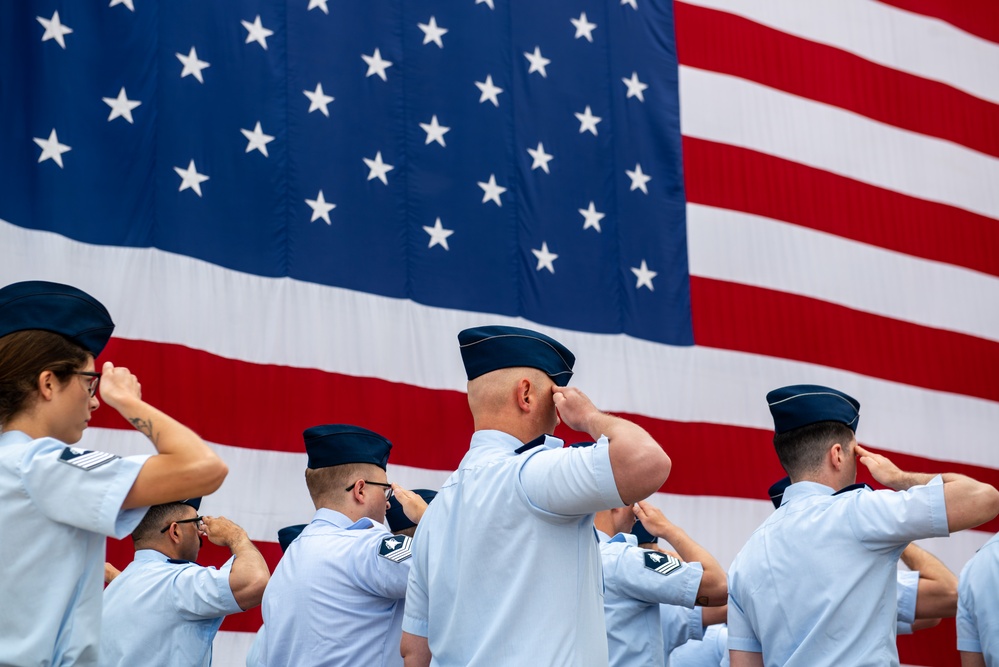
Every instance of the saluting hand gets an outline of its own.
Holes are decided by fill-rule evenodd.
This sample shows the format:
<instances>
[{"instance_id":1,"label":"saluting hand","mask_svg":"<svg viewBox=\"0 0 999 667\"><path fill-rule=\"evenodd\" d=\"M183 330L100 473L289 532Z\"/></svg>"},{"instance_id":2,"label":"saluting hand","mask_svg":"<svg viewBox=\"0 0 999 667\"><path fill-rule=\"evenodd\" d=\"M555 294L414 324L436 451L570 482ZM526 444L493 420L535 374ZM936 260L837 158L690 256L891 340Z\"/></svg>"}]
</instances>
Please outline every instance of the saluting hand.
<instances>
[{"instance_id":1,"label":"saluting hand","mask_svg":"<svg viewBox=\"0 0 999 667\"><path fill-rule=\"evenodd\" d=\"M112 362L108 361L103 363L99 388L101 399L108 405L118 410L130 400L141 400L141 385L135 375L130 372L128 368L122 367L115 367Z\"/></svg>"},{"instance_id":2,"label":"saluting hand","mask_svg":"<svg viewBox=\"0 0 999 667\"><path fill-rule=\"evenodd\" d=\"M860 463L867 467L874 479L878 482L892 489L901 490L908 488L911 484L907 483L907 473L903 472L891 461L887 457L869 451L858 444L854 447Z\"/></svg>"},{"instance_id":3,"label":"saluting hand","mask_svg":"<svg viewBox=\"0 0 999 667\"><path fill-rule=\"evenodd\" d=\"M230 520L224 517L215 517L203 516L204 534L206 538L213 544L230 548L242 541L249 539L245 530Z\"/></svg>"},{"instance_id":4,"label":"saluting hand","mask_svg":"<svg viewBox=\"0 0 999 667\"><path fill-rule=\"evenodd\" d=\"M415 524L419 523L428 505L428 504L421 496L398 485L393 483L392 487L394 495L399 502L406 516Z\"/></svg>"},{"instance_id":5,"label":"saluting hand","mask_svg":"<svg viewBox=\"0 0 999 667\"><path fill-rule=\"evenodd\" d=\"M654 536L669 540L669 536L677 527L665 516L663 512L649 502L643 500L633 505L632 508L635 515L642 523L645 528Z\"/></svg>"},{"instance_id":6,"label":"saluting hand","mask_svg":"<svg viewBox=\"0 0 999 667\"><path fill-rule=\"evenodd\" d=\"M592 418L601 413L582 391L574 387L560 387L554 384L552 388L554 404L561 419L570 429L590 433L589 424Z\"/></svg>"}]
</instances>

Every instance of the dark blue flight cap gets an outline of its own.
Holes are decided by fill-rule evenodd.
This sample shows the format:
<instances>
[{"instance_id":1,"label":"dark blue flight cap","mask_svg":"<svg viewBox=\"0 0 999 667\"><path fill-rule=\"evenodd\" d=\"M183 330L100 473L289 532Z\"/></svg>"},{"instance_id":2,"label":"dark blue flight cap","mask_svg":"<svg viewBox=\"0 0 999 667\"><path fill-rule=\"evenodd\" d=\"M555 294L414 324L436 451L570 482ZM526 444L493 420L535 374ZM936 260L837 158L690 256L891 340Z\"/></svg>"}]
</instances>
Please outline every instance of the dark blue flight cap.
<instances>
[{"instance_id":1,"label":"dark blue flight cap","mask_svg":"<svg viewBox=\"0 0 999 667\"><path fill-rule=\"evenodd\" d=\"M26 281L12 284L0 289L0 337L23 330L43 330L62 335L87 350L96 358L103 350L114 329L114 324L106 308L92 296L72 286L44 281Z\"/></svg>"},{"instance_id":2,"label":"dark blue flight cap","mask_svg":"<svg viewBox=\"0 0 999 667\"><path fill-rule=\"evenodd\" d=\"M200 511L200 505L203 497L197 497L179 501L181 504L185 504L190 506L196 510L196 511Z\"/></svg>"},{"instance_id":3,"label":"dark blue flight cap","mask_svg":"<svg viewBox=\"0 0 999 667\"><path fill-rule=\"evenodd\" d=\"M658 538L649 532L640 521L636 521L632 528L631 533L636 536L638 544L654 543L658 545Z\"/></svg>"},{"instance_id":4,"label":"dark blue flight cap","mask_svg":"<svg viewBox=\"0 0 999 667\"><path fill-rule=\"evenodd\" d=\"M771 485L768 490L768 494L775 508L779 508L781 504L784 492L791 484L791 479L787 476Z\"/></svg>"},{"instance_id":5,"label":"dark blue flight cap","mask_svg":"<svg viewBox=\"0 0 999 667\"><path fill-rule=\"evenodd\" d=\"M283 553L285 552L290 544L297 538L308 524L298 524L281 528L278 532L278 541Z\"/></svg>"},{"instance_id":6,"label":"dark blue flight cap","mask_svg":"<svg viewBox=\"0 0 999 667\"><path fill-rule=\"evenodd\" d=\"M859 421L859 402L847 394L831 388L817 385L794 385L773 390L767 394L767 400L774 422L776 435L804 426L825 421L831 421L843 423L855 432Z\"/></svg>"},{"instance_id":7,"label":"dark blue flight cap","mask_svg":"<svg viewBox=\"0 0 999 667\"><path fill-rule=\"evenodd\" d=\"M559 386L566 386L571 378L575 356L559 342L539 332L516 327L493 325L462 330L458 335L460 350L467 377L469 381L487 373L503 368L520 367L535 368L545 373Z\"/></svg>"},{"instance_id":8,"label":"dark blue flight cap","mask_svg":"<svg viewBox=\"0 0 999 667\"><path fill-rule=\"evenodd\" d=\"M389 501L390 506L386 513L385 517L392 532L397 532L417 525L406 516L401 504L394 495ZM425 489L413 489L412 491L420 496L423 500L429 504L437 495L436 491Z\"/></svg>"},{"instance_id":9,"label":"dark blue flight cap","mask_svg":"<svg viewBox=\"0 0 999 667\"><path fill-rule=\"evenodd\" d=\"M352 463L365 463L374 464L385 470L392 445L386 438L372 431L354 425L338 424L316 426L308 429L303 432L305 448L308 455L308 469L316 469Z\"/></svg>"}]
</instances>

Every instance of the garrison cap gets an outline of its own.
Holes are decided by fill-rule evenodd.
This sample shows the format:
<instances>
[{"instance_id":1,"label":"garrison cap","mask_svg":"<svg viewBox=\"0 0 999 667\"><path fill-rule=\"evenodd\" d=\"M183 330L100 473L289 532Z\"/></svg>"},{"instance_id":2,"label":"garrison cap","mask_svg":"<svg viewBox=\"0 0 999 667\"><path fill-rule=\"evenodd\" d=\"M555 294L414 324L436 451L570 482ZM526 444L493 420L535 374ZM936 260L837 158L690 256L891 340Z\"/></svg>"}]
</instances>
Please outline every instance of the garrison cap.
<instances>
[{"instance_id":1,"label":"garrison cap","mask_svg":"<svg viewBox=\"0 0 999 667\"><path fill-rule=\"evenodd\" d=\"M417 525L406 516L401 504L394 495L389 501L390 506L386 513L385 517L392 532L397 532ZM423 500L429 504L437 495L436 491L425 489L413 489L412 492L420 496Z\"/></svg>"},{"instance_id":2,"label":"garrison cap","mask_svg":"<svg viewBox=\"0 0 999 667\"><path fill-rule=\"evenodd\" d=\"M859 401L840 391L819 385L794 385L773 390L767 394L769 408L774 420L775 434L781 434L808 425L825 421L831 421L843 423L855 432L859 421Z\"/></svg>"},{"instance_id":3,"label":"garrison cap","mask_svg":"<svg viewBox=\"0 0 999 667\"><path fill-rule=\"evenodd\" d=\"M283 553L285 552L289 546L301 533L308 524L298 524L281 528L278 532L278 541Z\"/></svg>"},{"instance_id":4,"label":"garrison cap","mask_svg":"<svg viewBox=\"0 0 999 667\"><path fill-rule=\"evenodd\" d=\"M636 521L632 528L631 532L637 539L638 544L654 543L658 545L658 538L650 533L644 526L641 521Z\"/></svg>"},{"instance_id":5,"label":"garrison cap","mask_svg":"<svg viewBox=\"0 0 999 667\"><path fill-rule=\"evenodd\" d=\"M64 284L42 281L27 281L10 284L0 289L0 337L23 330L42 330L62 335L88 351L95 357L103 350L114 329L114 324L106 308L93 297L77 288Z\"/></svg>"},{"instance_id":6,"label":"garrison cap","mask_svg":"<svg viewBox=\"0 0 999 667\"><path fill-rule=\"evenodd\" d=\"M308 457L308 469L316 469L352 463L365 463L374 464L385 470L392 444L384 437L374 432L357 426L344 424L332 424L312 427L304 431L303 435L305 447Z\"/></svg>"},{"instance_id":7,"label":"garrison cap","mask_svg":"<svg viewBox=\"0 0 999 667\"><path fill-rule=\"evenodd\" d=\"M571 377L575 356L559 342L539 332L516 327L493 325L462 330L458 335L461 354L468 381L495 370L514 367L528 367L540 370L548 375L556 385L566 387Z\"/></svg>"},{"instance_id":8,"label":"garrison cap","mask_svg":"<svg viewBox=\"0 0 999 667\"><path fill-rule=\"evenodd\" d=\"M768 491L768 494L775 508L776 509L780 507L784 492L791 484L790 476L787 476L771 485Z\"/></svg>"},{"instance_id":9,"label":"garrison cap","mask_svg":"<svg viewBox=\"0 0 999 667\"><path fill-rule=\"evenodd\" d=\"M178 501L179 503L188 505L195 509L196 511L200 511L200 505L203 497L196 497Z\"/></svg>"}]
</instances>

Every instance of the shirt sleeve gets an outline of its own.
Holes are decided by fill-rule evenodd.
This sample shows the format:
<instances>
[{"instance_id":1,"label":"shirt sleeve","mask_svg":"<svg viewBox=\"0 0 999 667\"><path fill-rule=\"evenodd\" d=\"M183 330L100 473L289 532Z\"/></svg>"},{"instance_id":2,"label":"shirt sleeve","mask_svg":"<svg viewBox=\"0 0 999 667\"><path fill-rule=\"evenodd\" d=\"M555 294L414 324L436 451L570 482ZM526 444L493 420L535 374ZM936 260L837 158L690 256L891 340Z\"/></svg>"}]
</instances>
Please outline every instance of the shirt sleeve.
<instances>
[{"instance_id":1,"label":"shirt sleeve","mask_svg":"<svg viewBox=\"0 0 999 667\"><path fill-rule=\"evenodd\" d=\"M52 438L42 438L34 442L21 461L21 477L29 496L43 514L50 520L119 539L131 534L149 508L121 509L122 505L148 456L135 456L123 458L108 453L76 449Z\"/></svg>"},{"instance_id":2,"label":"shirt sleeve","mask_svg":"<svg viewBox=\"0 0 999 667\"><path fill-rule=\"evenodd\" d=\"M890 491L886 490L861 492L851 499L850 520L855 537L869 549L875 551L897 548L917 539L949 536L942 477L938 475L925 485L918 485L904 491Z\"/></svg>"},{"instance_id":3,"label":"shirt sleeve","mask_svg":"<svg viewBox=\"0 0 999 667\"><path fill-rule=\"evenodd\" d=\"M897 621L902 624L906 624L910 625L915 621L916 602L918 587L919 573L912 571L905 571L899 570L897 573L897 603L898 607L897 616ZM913 632L910 627L909 633Z\"/></svg>"},{"instance_id":4,"label":"shirt sleeve","mask_svg":"<svg viewBox=\"0 0 999 667\"><path fill-rule=\"evenodd\" d=\"M409 570L406 593L406 602L401 630L411 634L427 638L428 634L429 601L427 591L427 572L426 549L422 548L426 542L426 537L420 537L425 525L421 522L417 529L414 539L412 563Z\"/></svg>"},{"instance_id":5,"label":"shirt sleeve","mask_svg":"<svg viewBox=\"0 0 999 667\"><path fill-rule=\"evenodd\" d=\"M701 611L699 607L691 609L674 605L660 605L660 617L664 643L664 650L666 657L680 646L691 640L700 640L703 636L703 631Z\"/></svg>"},{"instance_id":6,"label":"shirt sleeve","mask_svg":"<svg viewBox=\"0 0 999 667\"><path fill-rule=\"evenodd\" d=\"M729 593L727 617L728 629L728 636L727 645L729 650L734 650L758 653L762 653L762 646L751 626L736 595L730 586Z\"/></svg>"},{"instance_id":7,"label":"shirt sleeve","mask_svg":"<svg viewBox=\"0 0 999 667\"><path fill-rule=\"evenodd\" d=\"M232 557L219 569L191 564L180 570L172 583L172 593L175 604L181 616L187 620L196 620L216 618L242 611L232 593L229 582L231 567L236 558Z\"/></svg>"},{"instance_id":8,"label":"shirt sleeve","mask_svg":"<svg viewBox=\"0 0 999 667\"><path fill-rule=\"evenodd\" d=\"M693 609L703 573L701 563L682 563L671 556L654 551L650 551L622 543L613 553L602 547L602 557L612 556L613 560L610 568L605 567L604 585L606 591L620 597L651 603L674 605Z\"/></svg>"},{"instance_id":9,"label":"shirt sleeve","mask_svg":"<svg viewBox=\"0 0 999 667\"><path fill-rule=\"evenodd\" d=\"M530 507L539 513L572 518L594 513L601 510L624 506L615 482L609 456L609 440L603 435L593 447L574 447L540 450L528 455L521 468L519 478L522 491Z\"/></svg>"},{"instance_id":10,"label":"shirt sleeve","mask_svg":"<svg viewBox=\"0 0 999 667\"><path fill-rule=\"evenodd\" d=\"M358 585L369 590L373 595L392 600L400 600L405 599L412 562L412 538L405 536L398 536L374 527L364 538L366 557L355 561L358 565L357 580Z\"/></svg>"}]
</instances>

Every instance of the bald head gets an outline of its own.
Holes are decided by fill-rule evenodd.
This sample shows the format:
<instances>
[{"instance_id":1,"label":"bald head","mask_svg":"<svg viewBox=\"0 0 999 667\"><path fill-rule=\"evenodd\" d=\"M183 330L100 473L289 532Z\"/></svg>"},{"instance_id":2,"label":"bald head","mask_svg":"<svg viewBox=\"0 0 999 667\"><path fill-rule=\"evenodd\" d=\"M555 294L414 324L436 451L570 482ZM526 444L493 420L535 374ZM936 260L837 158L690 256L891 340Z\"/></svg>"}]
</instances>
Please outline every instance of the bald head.
<instances>
[{"instance_id":1,"label":"bald head","mask_svg":"<svg viewBox=\"0 0 999 667\"><path fill-rule=\"evenodd\" d=\"M556 385L547 374L540 370L528 367L500 368L480 376L468 382L468 400L476 430L493 429L504 431L526 442L544 433L552 433L557 422L551 388Z\"/></svg>"}]
</instances>

